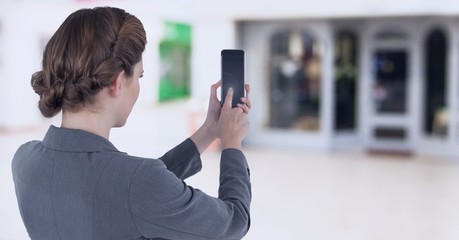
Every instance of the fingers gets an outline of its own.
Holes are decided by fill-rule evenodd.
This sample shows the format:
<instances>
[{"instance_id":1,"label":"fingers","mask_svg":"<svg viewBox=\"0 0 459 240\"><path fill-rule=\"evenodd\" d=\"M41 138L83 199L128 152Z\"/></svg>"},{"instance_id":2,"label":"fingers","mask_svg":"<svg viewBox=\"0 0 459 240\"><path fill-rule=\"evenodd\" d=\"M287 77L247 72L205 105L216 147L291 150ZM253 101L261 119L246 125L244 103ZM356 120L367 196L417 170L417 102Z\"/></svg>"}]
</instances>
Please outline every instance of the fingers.
<instances>
[{"instance_id":1,"label":"fingers","mask_svg":"<svg viewBox=\"0 0 459 240\"><path fill-rule=\"evenodd\" d=\"M246 96L241 98L241 102L244 104L238 104L238 107L242 109L244 113L248 113L252 106L251 103L249 96L250 90L250 86L249 84L245 84Z\"/></svg>"},{"instance_id":2,"label":"fingers","mask_svg":"<svg viewBox=\"0 0 459 240\"><path fill-rule=\"evenodd\" d=\"M211 85L211 98L216 98L217 96L217 90L221 85L221 80Z\"/></svg>"},{"instance_id":3,"label":"fingers","mask_svg":"<svg viewBox=\"0 0 459 240\"><path fill-rule=\"evenodd\" d=\"M252 107L250 99L246 97L242 97L244 98L241 98L241 100L244 104L248 106L249 109Z\"/></svg>"},{"instance_id":4,"label":"fingers","mask_svg":"<svg viewBox=\"0 0 459 240\"><path fill-rule=\"evenodd\" d=\"M225 101L223 107L230 108L231 110L232 106L233 92L233 89L231 88L229 88L227 93L226 96Z\"/></svg>"},{"instance_id":5,"label":"fingers","mask_svg":"<svg viewBox=\"0 0 459 240\"><path fill-rule=\"evenodd\" d=\"M251 103L249 98L247 98L243 97L242 99L241 97L241 102L242 100L243 104L238 104L238 107L242 109L244 113L249 113L249 111L251 108Z\"/></svg>"},{"instance_id":6,"label":"fingers","mask_svg":"<svg viewBox=\"0 0 459 240\"><path fill-rule=\"evenodd\" d=\"M245 84L246 95L247 99L249 97L250 89L250 84Z\"/></svg>"},{"instance_id":7,"label":"fingers","mask_svg":"<svg viewBox=\"0 0 459 240\"><path fill-rule=\"evenodd\" d=\"M241 110L242 109L243 112L248 114L250 109L246 104L238 104L238 106Z\"/></svg>"},{"instance_id":8,"label":"fingers","mask_svg":"<svg viewBox=\"0 0 459 240\"><path fill-rule=\"evenodd\" d=\"M242 102L237 105L244 113L248 113L252 106L251 102L248 96L249 96L250 90L250 86L249 84L245 84L246 97L242 97L240 100ZM234 92L232 88L229 88L227 93L226 95L225 102L226 108L232 108L232 101ZM221 86L221 80L211 86L212 91L211 95L212 97L216 96L217 92L217 88Z\"/></svg>"}]
</instances>

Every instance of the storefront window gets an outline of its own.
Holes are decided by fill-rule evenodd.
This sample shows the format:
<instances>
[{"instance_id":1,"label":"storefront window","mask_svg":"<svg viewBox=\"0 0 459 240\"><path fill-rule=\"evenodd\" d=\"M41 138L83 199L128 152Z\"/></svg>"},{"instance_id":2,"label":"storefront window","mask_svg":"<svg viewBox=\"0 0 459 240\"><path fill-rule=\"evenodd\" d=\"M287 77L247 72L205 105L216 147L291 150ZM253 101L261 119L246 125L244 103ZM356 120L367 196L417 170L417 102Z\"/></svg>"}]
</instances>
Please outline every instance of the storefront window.
<instances>
[{"instance_id":1,"label":"storefront window","mask_svg":"<svg viewBox=\"0 0 459 240\"><path fill-rule=\"evenodd\" d=\"M269 127L273 128L292 129L297 129L307 131L320 131L320 104L321 96L320 92L321 84L321 44L311 34L305 31L297 29L276 32L270 39L269 81L270 93L269 120Z\"/></svg>"},{"instance_id":2,"label":"storefront window","mask_svg":"<svg viewBox=\"0 0 459 240\"><path fill-rule=\"evenodd\" d=\"M351 31L340 31L335 36L335 78L334 76L335 84L335 114L334 125L336 130L354 130L356 127L357 109L357 87L358 65L357 57L358 55L358 44L356 34Z\"/></svg>"},{"instance_id":3,"label":"storefront window","mask_svg":"<svg viewBox=\"0 0 459 240\"><path fill-rule=\"evenodd\" d=\"M446 136L448 123L448 111L446 97L447 82L446 81L446 68L447 62L446 58L447 44L445 35L443 31L439 29L435 29L428 34L425 46L425 57L426 61L425 72L426 79L425 86L425 97L424 124L424 132L429 135Z\"/></svg>"},{"instance_id":4,"label":"storefront window","mask_svg":"<svg viewBox=\"0 0 459 240\"><path fill-rule=\"evenodd\" d=\"M373 58L373 68L375 80L373 87L373 99L376 112L380 114L402 114L406 113L407 107L407 73L408 71L407 54L406 50L402 50L383 49L375 51Z\"/></svg>"}]
</instances>

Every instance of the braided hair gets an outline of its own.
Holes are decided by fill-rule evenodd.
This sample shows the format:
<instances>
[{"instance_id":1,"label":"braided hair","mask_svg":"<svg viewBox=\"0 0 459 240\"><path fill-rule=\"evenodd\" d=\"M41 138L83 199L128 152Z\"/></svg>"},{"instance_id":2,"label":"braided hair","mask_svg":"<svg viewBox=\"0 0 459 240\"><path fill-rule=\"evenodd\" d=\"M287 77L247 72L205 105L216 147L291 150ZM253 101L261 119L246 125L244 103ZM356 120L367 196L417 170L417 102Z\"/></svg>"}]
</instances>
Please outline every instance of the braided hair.
<instances>
[{"instance_id":1,"label":"braided hair","mask_svg":"<svg viewBox=\"0 0 459 240\"><path fill-rule=\"evenodd\" d=\"M43 69L33 74L31 78L31 84L34 90L40 97L38 104L39 109L44 117L53 117L62 110L76 112L83 106L94 103L96 94L102 89L111 85L120 71L124 70L128 77L132 76L135 64L141 61L146 42L146 34L142 24L139 19L119 8L107 7L100 7L91 9L81 9L69 15L48 42L44 51L42 65Z\"/></svg>"}]
</instances>

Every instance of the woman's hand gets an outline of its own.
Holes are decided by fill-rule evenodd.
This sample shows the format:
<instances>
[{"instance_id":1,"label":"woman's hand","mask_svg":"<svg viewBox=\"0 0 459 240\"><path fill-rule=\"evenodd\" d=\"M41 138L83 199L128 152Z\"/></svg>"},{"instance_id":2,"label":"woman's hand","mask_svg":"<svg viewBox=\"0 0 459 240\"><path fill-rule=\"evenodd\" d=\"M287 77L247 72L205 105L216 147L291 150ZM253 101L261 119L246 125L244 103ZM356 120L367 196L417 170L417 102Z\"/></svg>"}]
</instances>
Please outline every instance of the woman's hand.
<instances>
[{"instance_id":1,"label":"woman's hand","mask_svg":"<svg viewBox=\"0 0 459 240\"><path fill-rule=\"evenodd\" d=\"M221 102L217 97L217 91L221 84L221 80L210 86L211 90L208 109L207 116L203 126L209 129L210 133L215 137L217 137L217 124L219 120L221 112L222 107ZM245 84L246 96L241 98L242 104L240 102L237 106L242 109L244 113L249 113L251 107L251 103L249 98L250 88L250 84Z\"/></svg>"},{"instance_id":2,"label":"woman's hand","mask_svg":"<svg viewBox=\"0 0 459 240\"><path fill-rule=\"evenodd\" d=\"M221 85L221 81L219 81L212 85L211 86L210 98L209 101L208 110L207 114L206 119L203 125L212 136L215 139L217 136L217 132L216 130L218 121L220 117L221 108L221 104L218 98L217 97L217 90Z\"/></svg>"},{"instance_id":3,"label":"woman's hand","mask_svg":"<svg viewBox=\"0 0 459 240\"><path fill-rule=\"evenodd\" d=\"M209 102L207 115L204 124L190 137L196 145L201 154L216 138L220 138L222 141L222 136L224 137L223 143L228 143L233 138L224 136L222 135L222 129L219 122L221 118L222 108L220 100L217 97L217 90L221 85L221 81L219 81L212 85L211 84L211 89ZM248 97L250 91L250 87L247 83L245 86L246 93L246 97L241 98L242 104L238 104L238 107L234 108L234 110L238 110L242 112L246 115L249 113L251 107L251 103ZM232 148L240 148L240 141L238 145ZM230 130L223 130L226 131L232 131ZM229 102L231 104L231 98Z\"/></svg>"},{"instance_id":4,"label":"woman's hand","mask_svg":"<svg viewBox=\"0 0 459 240\"><path fill-rule=\"evenodd\" d=\"M244 104L239 104L241 105L233 109L231 106L233 95L233 90L234 89L230 88L226 96L225 103L222 107L217 129L218 131L218 136L221 141L221 145L222 149L230 148L241 149L242 145L242 141L248 131L249 123L247 118L247 114L250 109L250 102L247 97L243 99Z\"/></svg>"},{"instance_id":5,"label":"woman's hand","mask_svg":"<svg viewBox=\"0 0 459 240\"><path fill-rule=\"evenodd\" d=\"M241 100L244 103L242 104L238 103L238 107L242 108L243 111L248 114L250 110L251 106L251 103L249 97L250 90L250 86L249 84L245 84L246 96L247 97L242 97Z\"/></svg>"}]
</instances>

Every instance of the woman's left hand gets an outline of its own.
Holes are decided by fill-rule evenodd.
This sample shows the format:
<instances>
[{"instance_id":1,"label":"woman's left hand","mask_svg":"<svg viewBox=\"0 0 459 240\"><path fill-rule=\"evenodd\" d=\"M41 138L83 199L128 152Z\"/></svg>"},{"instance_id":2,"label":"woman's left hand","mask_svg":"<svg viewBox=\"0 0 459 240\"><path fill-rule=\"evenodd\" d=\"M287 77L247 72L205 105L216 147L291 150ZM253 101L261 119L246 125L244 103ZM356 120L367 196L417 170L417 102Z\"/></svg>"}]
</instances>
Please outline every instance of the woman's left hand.
<instances>
[{"instance_id":1,"label":"woman's left hand","mask_svg":"<svg viewBox=\"0 0 459 240\"><path fill-rule=\"evenodd\" d=\"M210 86L211 90L208 108L207 116L204 125L209 130L212 135L216 138L217 134L216 130L217 128L217 123L220 117L221 108L221 103L217 96L217 90L221 85L221 80ZM250 86L249 84L245 84L246 97L241 98L242 104L238 104L238 107L242 109L246 113L248 114L251 108L251 103L249 98Z\"/></svg>"},{"instance_id":2,"label":"woman's left hand","mask_svg":"<svg viewBox=\"0 0 459 240\"><path fill-rule=\"evenodd\" d=\"M209 102L207 115L206 119L204 123L204 127L205 125L209 132L210 131L214 138L216 138L216 130L217 123L219 119L221 110L221 104L218 98L217 97L217 90L221 85L221 81L219 81L212 85L211 86L211 90Z\"/></svg>"}]
</instances>

